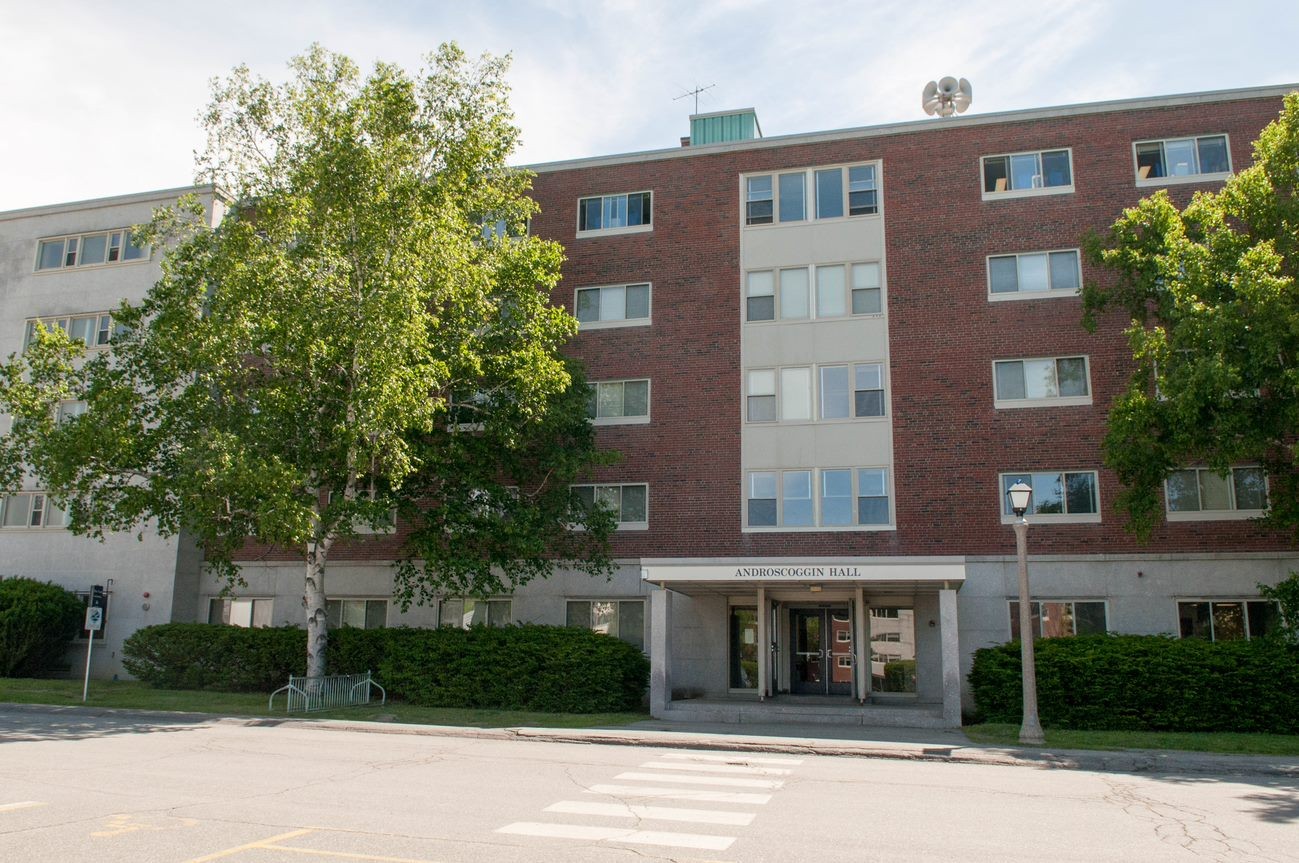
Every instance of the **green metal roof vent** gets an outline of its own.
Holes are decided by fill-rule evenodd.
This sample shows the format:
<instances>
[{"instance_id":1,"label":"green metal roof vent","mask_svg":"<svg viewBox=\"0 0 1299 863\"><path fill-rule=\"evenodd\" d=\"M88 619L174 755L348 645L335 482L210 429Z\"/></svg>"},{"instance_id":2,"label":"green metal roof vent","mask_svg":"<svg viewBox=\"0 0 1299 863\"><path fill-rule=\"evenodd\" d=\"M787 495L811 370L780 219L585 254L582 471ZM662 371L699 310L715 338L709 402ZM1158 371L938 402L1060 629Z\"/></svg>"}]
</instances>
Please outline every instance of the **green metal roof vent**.
<instances>
[{"instance_id":1,"label":"green metal roof vent","mask_svg":"<svg viewBox=\"0 0 1299 863\"><path fill-rule=\"evenodd\" d=\"M693 146L751 140L763 137L754 108L743 109L690 115L691 131L689 143Z\"/></svg>"}]
</instances>

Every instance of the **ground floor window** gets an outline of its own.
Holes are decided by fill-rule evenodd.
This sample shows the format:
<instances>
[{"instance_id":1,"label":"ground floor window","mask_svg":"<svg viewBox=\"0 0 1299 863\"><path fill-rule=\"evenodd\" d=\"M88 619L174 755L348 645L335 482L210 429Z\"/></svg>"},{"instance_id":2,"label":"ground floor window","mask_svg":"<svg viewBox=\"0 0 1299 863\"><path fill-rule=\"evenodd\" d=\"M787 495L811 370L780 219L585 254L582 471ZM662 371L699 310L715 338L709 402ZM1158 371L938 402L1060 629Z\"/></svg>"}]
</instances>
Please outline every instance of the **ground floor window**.
<instances>
[{"instance_id":1,"label":"ground floor window","mask_svg":"<svg viewBox=\"0 0 1299 863\"><path fill-rule=\"evenodd\" d=\"M869 623L871 658L872 691L876 693L916 693L916 653L915 612L913 608L891 607L871 607L869 611Z\"/></svg>"},{"instance_id":2,"label":"ground floor window","mask_svg":"<svg viewBox=\"0 0 1299 863\"><path fill-rule=\"evenodd\" d=\"M731 607L729 626L730 654L729 687L733 689L756 689L758 685L758 664L759 660L758 639L758 621L756 607Z\"/></svg>"},{"instance_id":3,"label":"ground floor window","mask_svg":"<svg viewBox=\"0 0 1299 863\"><path fill-rule=\"evenodd\" d=\"M1201 638L1213 641L1239 640L1263 637L1276 631L1280 623L1280 612L1278 603L1270 600L1242 600L1199 600L1178 602L1180 634L1182 638Z\"/></svg>"},{"instance_id":4,"label":"ground floor window","mask_svg":"<svg viewBox=\"0 0 1299 863\"><path fill-rule=\"evenodd\" d=\"M585 628L621 639L643 650L644 646L644 600L569 600L566 609L566 626Z\"/></svg>"},{"instance_id":5,"label":"ground floor window","mask_svg":"<svg viewBox=\"0 0 1299 863\"><path fill-rule=\"evenodd\" d=\"M383 628L386 624L388 601L383 599L331 599L326 601L326 610L329 629L335 629L345 626L366 629Z\"/></svg>"},{"instance_id":6,"label":"ground floor window","mask_svg":"<svg viewBox=\"0 0 1299 863\"><path fill-rule=\"evenodd\" d=\"M512 600L508 598L480 599L467 598L445 598L439 604L439 626L461 628L467 628L474 625L483 625L496 627L507 626L512 622Z\"/></svg>"},{"instance_id":7,"label":"ground floor window","mask_svg":"<svg viewBox=\"0 0 1299 863\"><path fill-rule=\"evenodd\" d=\"M1085 634L1104 634L1107 630L1106 603L1101 601L1054 600L1050 601L1032 601L1031 606L1032 627L1035 638L1071 636ZM1010 632L1011 640L1018 640L1020 636L1020 621L1019 602L1012 599L1009 603Z\"/></svg>"},{"instance_id":8,"label":"ground floor window","mask_svg":"<svg viewBox=\"0 0 1299 863\"><path fill-rule=\"evenodd\" d=\"M209 600L208 618L207 622L213 624L224 624L245 627L264 627L272 625L272 598L252 598L238 599L214 597Z\"/></svg>"}]
</instances>

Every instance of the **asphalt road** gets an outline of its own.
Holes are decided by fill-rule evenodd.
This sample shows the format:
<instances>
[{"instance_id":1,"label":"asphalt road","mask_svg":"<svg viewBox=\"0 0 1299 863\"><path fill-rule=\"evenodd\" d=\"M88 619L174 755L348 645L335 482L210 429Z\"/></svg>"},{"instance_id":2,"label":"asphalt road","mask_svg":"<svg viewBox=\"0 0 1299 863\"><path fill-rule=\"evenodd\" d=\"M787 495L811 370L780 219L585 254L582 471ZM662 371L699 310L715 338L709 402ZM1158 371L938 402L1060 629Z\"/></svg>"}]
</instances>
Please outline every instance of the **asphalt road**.
<instances>
[{"instance_id":1,"label":"asphalt road","mask_svg":"<svg viewBox=\"0 0 1299 863\"><path fill-rule=\"evenodd\" d=\"M1299 785L1290 777L1147 775L837 757L385 734L333 729L24 710L0 713L0 862L84 861L282 863L307 861L417 863L508 861L1043 861L1299 861Z\"/></svg>"}]
</instances>

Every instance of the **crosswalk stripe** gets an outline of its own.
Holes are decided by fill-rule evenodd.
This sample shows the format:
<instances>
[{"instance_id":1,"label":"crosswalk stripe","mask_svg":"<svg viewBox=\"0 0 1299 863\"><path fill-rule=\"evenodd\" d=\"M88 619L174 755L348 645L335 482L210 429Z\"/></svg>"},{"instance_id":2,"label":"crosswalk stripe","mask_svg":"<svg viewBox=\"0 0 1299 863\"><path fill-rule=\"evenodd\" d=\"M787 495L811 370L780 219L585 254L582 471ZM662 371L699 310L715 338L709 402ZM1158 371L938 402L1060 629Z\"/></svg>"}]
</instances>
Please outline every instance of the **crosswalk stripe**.
<instances>
[{"instance_id":1,"label":"crosswalk stripe","mask_svg":"<svg viewBox=\"0 0 1299 863\"><path fill-rule=\"evenodd\" d=\"M555 838L590 840L724 851L735 841L735 837L655 831L644 831L622 828L531 822L516 822L497 829L497 833Z\"/></svg>"},{"instance_id":2,"label":"crosswalk stripe","mask_svg":"<svg viewBox=\"0 0 1299 863\"><path fill-rule=\"evenodd\" d=\"M754 813L699 809L693 809L638 805L594 803L578 801L560 801L542 810L548 812L615 817L627 817L695 823L741 826L748 826L755 817Z\"/></svg>"},{"instance_id":3,"label":"crosswalk stripe","mask_svg":"<svg viewBox=\"0 0 1299 863\"><path fill-rule=\"evenodd\" d=\"M732 755L725 755L683 752L662 753L661 758L694 761L707 761L737 764L762 764L792 766L797 766L803 764L803 759L796 759L750 756L743 753L736 753Z\"/></svg>"},{"instance_id":4,"label":"crosswalk stripe","mask_svg":"<svg viewBox=\"0 0 1299 863\"><path fill-rule=\"evenodd\" d=\"M585 793L597 794L618 797L661 798L697 802L707 802L762 805L770 801L772 794L741 792L731 792L682 788L648 787L598 784L585 789Z\"/></svg>"},{"instance_id":5,"label":"crosswalk stripe","mask_svg":"<svg viewBox=\"0 0 1299 863\"><path fill-rule=\"evenodd\" d=\"M0 812L16 810L43 806L48 804L43 802L33 801L23 801L5 804L0 804Z\"/></svg>"},{"instance_id":6,"label":"crosswalk stripe","mask_svg":"<svg viewBox=\"0 0 1299 863\"><path fill-rule=\"evenodd\" d=\"M761 788L776 789L783 786L783 782L779 780L757 779L703 776L694 776L690 775L682 776L648 773L627 772L615 775L614 779L621 780L660 782L673 782L687 784L699 784L720 785L734 787Z\"/></svg>"},{"instance_id":7,"label":"crosswalk stripe","mask_svg":"<svg viewBox=\"0 0 1299 863\"><path fill-rule=\"evenodd\" d=\"M785 768L723 764L673 763L647 762L640 765L640 768L686 771L727 773L757 775L788 775L792 773L791 769Z\"/></svg>"}]
</instances>

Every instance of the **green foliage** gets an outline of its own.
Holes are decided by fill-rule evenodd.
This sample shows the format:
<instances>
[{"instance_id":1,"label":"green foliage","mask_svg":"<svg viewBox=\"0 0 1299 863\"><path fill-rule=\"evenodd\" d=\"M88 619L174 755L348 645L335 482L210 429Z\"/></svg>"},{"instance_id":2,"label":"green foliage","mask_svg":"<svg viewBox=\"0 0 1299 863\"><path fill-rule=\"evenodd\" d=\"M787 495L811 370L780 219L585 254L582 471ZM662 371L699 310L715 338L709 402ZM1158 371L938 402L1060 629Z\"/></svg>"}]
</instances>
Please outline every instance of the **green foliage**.
<instances>
[{"instance_id":1,"label":"green foliage","mask_svg":"<svg viewBox=\"0 0 1299 863\"><path fill-rule=\"evenodd\" d=\"M421 706L533 710L551 712L589 713L640 709L648 678L648 661L638 649L617 639L582 629L528 625L499 628L488 627L423 629L403 628L364 630L345 627L335 631L328 647L331 671L339 674L372 671L391 697ZM290 673L301 674L306 633L300 628L246 628L200 624L165 624L138 630L124 644L125 668L136 676L157 687L270 692L286 683Z\"/></svg>"},{"instance_id":2,"label":"green foliage","mask_svg":"<svg viewBox=\"0 0 1299 863\"><path fill-rule=\"evenodd\" d=\"M85 606L74 594L56 585L21 577L0 578L0 677L37 677L50 676L61 669L69 643L79 631Z\"/></svg>"},{"instance_id":3,"label":"green foliage","mask_svg":"<svg viewBox=\"0 0 1299 863\"><path fill-rule=\"evenodd\" d=\"M1144 537L1162 517L1162 481L1176 468L1202 463L1223 473L1233 464L1262 464L1268 471L1271 522L1299 530L1299 456L1295 432L1299 422L1299 94L1289 94L1279 118L1264 129L1254 148L1254 164L1236 174L1216 193L1201 192L1180 212L1163 189L1123 213L1104 238L1092 237L1088 257L1111 272L1111 280L1084 285L1085 322L1094 327L1099 313L1114 306L1132 319L1127 332L1137 367L1127 390L1113 402L1104 450L1106 463L1116 471L1123 487L1115 506L1129 516L1129 527Z\"/></svg>"},{"instance_id":4,"label":"green foliage","mask_svg":"<svg viewBox=\"0 0 1299 863\"><path fill-rule=\"evenodd\" d=\"M1153 636L1089 635L1036 641L1036 663L1039 715L1043 726L1079 729L1299 733L1299 647L1270 639L1223 642ZM977 650L970 679L981 721L1019 723L1022 713L1019 642Z\"/></svg>"},{"instance_id":5,"label":"green foliage","mask_svg":"<svg viewBox=\"0 0 1299 863\"><path fill-rule=\"evenodd\" d=\"M1274 586L1261 583L1257 585L1261 597L1279 602L1281 616L1279 636L1293 643L1299 643L1299 572L1291 572L1288 577Z\"/></svg>"}]
</instances>

